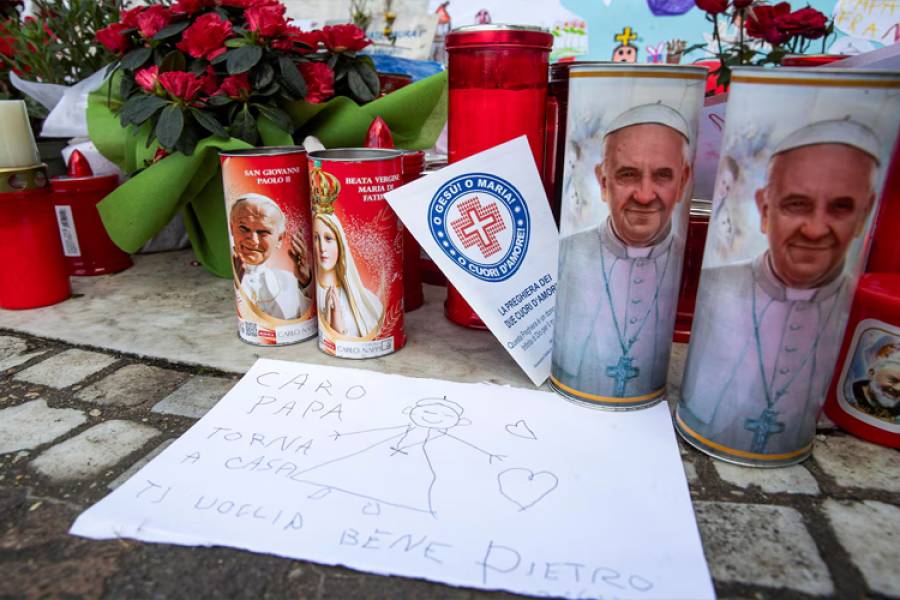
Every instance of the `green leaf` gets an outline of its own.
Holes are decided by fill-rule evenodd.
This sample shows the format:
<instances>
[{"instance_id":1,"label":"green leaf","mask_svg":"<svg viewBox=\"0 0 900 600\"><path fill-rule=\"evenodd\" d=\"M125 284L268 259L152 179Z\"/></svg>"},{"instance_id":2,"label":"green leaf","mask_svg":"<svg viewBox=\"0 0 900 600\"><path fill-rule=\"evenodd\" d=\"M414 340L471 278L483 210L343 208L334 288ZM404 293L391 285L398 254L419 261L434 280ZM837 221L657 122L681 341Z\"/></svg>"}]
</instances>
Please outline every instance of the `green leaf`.
<instances>
[{"instance_id":1,"label":"green leaf","mask_svg":"<svg viewBox=\"0 0 900 600\"><path fill-rule=\"evenodd\" d=\"M251 40L244 38L233 38L225 41L224 45L229 48L237 48L249 45L253 43Z\"/></svg>"},{"instance_id":2,"label":"green leaf","mask_svg":"<svg viewBox=\"0 0 900 600\"><path fill-rule=\"evenodd\" d=\"M167 149L174 148L180 137L184 128L184 115L181 108L173 104L165 108L161 114L155 129L155 134L161 145Z\"/></svg>"},{"instance_id":3,"label":"green leaf","mask_svg":"<svg viewBox=\"0 0 900 600\"><path fill-rule=\"evenodd\" d=\"M288 92L298 99L306 96L307 92L307 87L304 79L297 66L291 58L283 56L278 59L279 68L284 86Z\"/></svg>"},{"instance_id":4,"label":"green leaf","mask_svg":"<svg viewBox=\"0 0 900 600\"><path fill-rule=\"evenodd\" d=\"M153 36L153 39L158 41L167 39L179 34L183 31L190 25L190 21L184 21L170 24L159 31Z\"/></svg>"},{"instance_id":5,"label":"green leaf","mask_svg":"<svg viewBox=\"0 0 900 600\"><path fill-rule=\"evenodd\" d=\"M375 96L356 69L348 71L347 81L351 92L356 99L362 102L368 102L374 99Z\"/></svg>"},{"instance_id":6,"label":"green leaf","mask_svg":"<svg viewBox=\"0 0 900 600\"><path fill-rule=\"evenodd\" d=\"M186 67L186 61L184 56L181 52L174 50L165 55L159 67L159 71L160 73L172 71L185 71Z\"/></svg>"},{"instance_id":7,"label":"green leaf","mask_svg":"<svg viewBox=\"0 0 900 600\"><path fill-rule=\"evenodd\" d=\"M259 62L263 54L263 49L259 46L246 46L228 51L227 56L226 65L228 73L232 75L247 72Z\"/></svg>"},{"instance_id":8,"label":"green leaf","mask_svg":"<svg viewBox=\"0 0 900 600\"><path fill-rule=\"evenodd\" d=\"M224 62L228 59L228 56L231 51L227 51L219 55L210 61L210 64L214 65L218 65Z\"/></svg>"},{"instance_id":9,"label":"green leaf","mask_svg":"<svg viewBox=\"0 0 900 600\"><path fill-rule=\"evenodd\" d=\"M181 135L176 143L175 148L186 156L191 156L194 152L198 143L201 138L201 132L195 127L188 123L185 126Z\"/></svg>"},{"instance_id":10,"label":"green leaf","mask_svg":"<svg viewBox=\"0 0 900 600\"><path fill-rule=\"evenodd\" d=\"M152 48L140 47L142 48L137 48L125 54L121 60L121 65L122 67L133 71L138 69L145 64L152 54Z\"/></svg>"},{"instance_id":11,"label":"green leaf","mask_svg":"<svg viewBox=\"0 0 900 600\"><path fill-rule=\"evenodd\" d=\"M260 104L253 104L260 112L263 115L273 122L278 128L289 134L292 134L294 130L294 126L290 116L280 109Z\"/></svg>"},{"instance_id":12,"label":"green leaf","mask_svg":"<svg viewBox=\"0 0 900 600\"><path fill-rule=\"evenodd\" d=\"M360 75L366 85L374 96L377 97L380 92L380 81L376 71L370 63L365 61L357 60L353 65L354 70Z\"/></svg>"},{"instance_id":13,"label":"green leaf","mask_svg":"<svg viewBox=\"0 0 900 600\"><path fill-rule=\"evenodd\" d=\"M124 104L120 113L120 119L124 125L133 124L140 125L155 114L159 110L170 103L166 100L157 96L147 95L139 95L131 98Z\"/></svg>"},{"instance_id":14,"label":"green leaf","mask_svg":"<svg viewBox=\"0 0 900 600\"><path fill-rule=\"evenodd\" d=\"M259 136L256 121L245 105L244 109L237 113L234 118L231 125L231 136L237 138L241 139L254 146L259 142Z\"/></svg>"},{"instance_id":15,"label":"green leaf","mask_svg":"<svg viewBox=\"0 0 900 600\"><path fill-rule=\"evenodd\" d=\"M277 82L274 82L262 89L255 91L253 95L264 96L271 96L275 94L281 90L281 88ZM294 96L289 96L290 99L296 99L292 97Z\"/></svg>"},{"instance_id":16,"label":"green leaf","mask_svg":"<svg viewBox=\"0 0 900 600\"><path fill-rule=\"evenodd\" d=\"M216 136L227 140L230 137L228 133L216 118L210 113L195 108L191 109L191 114L199 125L209 132Z\"/></svg>"},{"instance_id":17,"label":"green leaf","mask_svg":"<svg viewBox=\"0 0 900 600\"><path fill-rule=\"evenodd\" d=\"M207 101L210 106L217 107L221 107L226 105L232 102L232 99L225 95L215 95L209 97Z\"/></svg>"},{"instance_id":18,"label":"green leaf","mask_svg":"<svg viewBox=\"0 0 900 600\"><path fill-rule=\"evenodd\" d=\"M250 75L250 82L253 89L261 89L267 87L274 81L275 71L271 64L264 62L259 65Z\"/></svg>"},{"instance_id":19,"label":"green leaf","mask_svg":"<svg viewBox=\"0 0 900 600\"><path fill-rule=\"evenodd\" d=\"M197 60L193 60L188 68L189 72L199 76L204 75L207 67L210 63L202 59Z\"/></svg>"}]
</instances>

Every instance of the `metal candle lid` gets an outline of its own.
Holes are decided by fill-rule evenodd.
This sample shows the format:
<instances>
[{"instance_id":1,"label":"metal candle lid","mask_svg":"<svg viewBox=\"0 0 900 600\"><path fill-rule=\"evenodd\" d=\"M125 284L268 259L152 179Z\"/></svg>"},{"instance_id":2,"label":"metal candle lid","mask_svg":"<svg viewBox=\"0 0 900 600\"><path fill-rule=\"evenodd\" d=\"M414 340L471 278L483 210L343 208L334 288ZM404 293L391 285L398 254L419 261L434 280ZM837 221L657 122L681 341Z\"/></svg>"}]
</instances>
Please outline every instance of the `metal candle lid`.
<instances>
[{"instance_id":1,"label":"metal candle lid","mask_svg":"<svg viewBox=\"0 0 900 600\"><path fill-rule=\"evenodd\" d=\"M446 50L450 51L461 48L506 46L535 48L550 50L553 44L553 35L546 29L540 27L517 25L495 24L486 24L484 25L473 25L457 28L449 32L445 39Z\"/></svg>"},{"instance_id":2,"label":"metal candle lid","mask_svg":"<svg viewBox=\"0 0 900 600\"><path fill-rule=\"evenodd\" d=\"M347 162L357 162L374 161L398 158L402 156L403 152L399 150L375 148L339 148L316 151L309 153L309 158L313 160L321 160Z\"/></svg>"},{"instance_id":3,"label":"metal candle lid","mask_svg":"<svg viewBox=\"0 0 900 600\"><path fill-rule=\"evenodd\" d=\"M14 193L47 188L49 181L47 175L47 166L44 164L26 167L0 168L0 193Z\"/></svg>"}]
</instances>

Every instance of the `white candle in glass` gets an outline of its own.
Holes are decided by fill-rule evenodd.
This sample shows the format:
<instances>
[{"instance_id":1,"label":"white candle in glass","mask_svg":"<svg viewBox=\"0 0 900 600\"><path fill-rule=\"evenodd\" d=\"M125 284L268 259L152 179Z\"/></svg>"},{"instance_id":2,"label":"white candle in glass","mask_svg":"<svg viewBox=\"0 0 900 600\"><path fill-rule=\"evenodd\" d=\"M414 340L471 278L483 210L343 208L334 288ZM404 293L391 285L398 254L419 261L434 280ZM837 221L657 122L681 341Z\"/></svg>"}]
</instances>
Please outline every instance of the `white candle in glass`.
<instances>
[{"instance_id":1,"label":"white candle in glass","mask_svg":"<svg viewBox=\"0 0 900 600\"><path fill-rule=\"evenodd\" d=\"M33 166L41 163L40 158L30 126L24 101L18 100L0 100L0 169L4 168L25 167Z\"/></svg>"}]
</instances>

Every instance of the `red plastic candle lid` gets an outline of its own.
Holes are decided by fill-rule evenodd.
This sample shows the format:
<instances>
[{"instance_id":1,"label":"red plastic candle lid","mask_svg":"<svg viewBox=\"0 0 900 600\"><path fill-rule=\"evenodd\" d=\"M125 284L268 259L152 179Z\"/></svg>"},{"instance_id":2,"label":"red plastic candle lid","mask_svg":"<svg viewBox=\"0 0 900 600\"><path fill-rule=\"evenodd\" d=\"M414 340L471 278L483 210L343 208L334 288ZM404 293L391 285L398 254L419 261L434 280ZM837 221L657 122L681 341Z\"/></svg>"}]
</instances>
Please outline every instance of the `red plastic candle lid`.
<instances>
[{"instance_id":1,"label":"red plastic candle lid","mask_svg":"<svg viewBox=\"0 0 900 600\"><path fill-rule=\"evenodd\" d=\"M496 24L486 24L461 27L453 30L446 35L445 44L447 50L470 47L503 45L521 47L530 47L550 50L553 44L553 35L544 28L528 26Z\"/></svg>"}]
</instances>

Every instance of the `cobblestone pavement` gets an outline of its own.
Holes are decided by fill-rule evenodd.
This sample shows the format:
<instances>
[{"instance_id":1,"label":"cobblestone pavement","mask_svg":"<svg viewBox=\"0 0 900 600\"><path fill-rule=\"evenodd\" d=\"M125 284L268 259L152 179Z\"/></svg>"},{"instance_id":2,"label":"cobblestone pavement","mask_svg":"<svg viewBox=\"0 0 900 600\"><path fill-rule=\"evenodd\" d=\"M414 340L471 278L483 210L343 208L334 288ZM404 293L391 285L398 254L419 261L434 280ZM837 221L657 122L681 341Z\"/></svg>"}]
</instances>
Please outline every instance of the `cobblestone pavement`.
<instances>
[{"instance_id":1,"label":"cobblestone pavement","mask_svg":"<svg viewBox=\"0 0 900 600\"><path fill-rule=\"evenodd\" d=\"M186 548L125 540L96 542L70 536L66 532L77 515L117 485L188 428L234 384L238 376L90 349L0 331L0 598L285 598L501 598L508 595L452 588L417 580L379 576L223 548ZM691 449L681 448L705 551L720 598L900 598L900 453L862 442L824 425L820 431L813 458L798 466L777 470L744 469L711 460Z\"/></svg>"}]
</instances>

